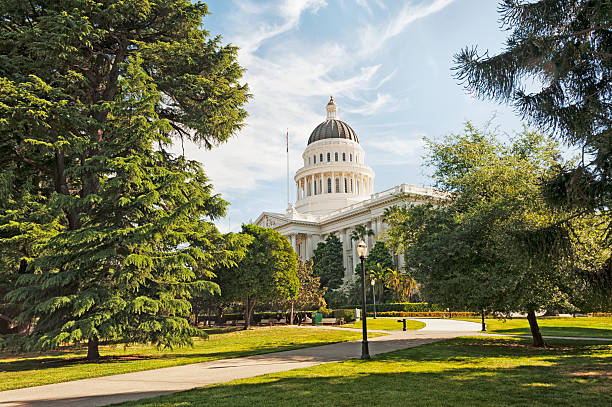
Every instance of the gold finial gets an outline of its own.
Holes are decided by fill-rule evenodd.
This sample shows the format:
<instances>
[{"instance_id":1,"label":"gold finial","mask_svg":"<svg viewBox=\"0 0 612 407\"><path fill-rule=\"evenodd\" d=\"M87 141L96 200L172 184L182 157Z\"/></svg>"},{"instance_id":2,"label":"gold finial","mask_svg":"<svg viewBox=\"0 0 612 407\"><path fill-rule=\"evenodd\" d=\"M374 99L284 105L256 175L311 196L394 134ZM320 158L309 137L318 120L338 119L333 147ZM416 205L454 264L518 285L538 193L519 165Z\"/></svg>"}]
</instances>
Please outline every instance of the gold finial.
<instances>
[{"instance_id":1,"label":"gold finial","mask_svg":"<svg viewBox=\"0 0 612 407\"><path fill-rule=\"evenodd\" d=\"M328 105L335 104L335 102L332 95L331 97L330 95L330 102L329 100Z\"/></svg>"}]
</instances>

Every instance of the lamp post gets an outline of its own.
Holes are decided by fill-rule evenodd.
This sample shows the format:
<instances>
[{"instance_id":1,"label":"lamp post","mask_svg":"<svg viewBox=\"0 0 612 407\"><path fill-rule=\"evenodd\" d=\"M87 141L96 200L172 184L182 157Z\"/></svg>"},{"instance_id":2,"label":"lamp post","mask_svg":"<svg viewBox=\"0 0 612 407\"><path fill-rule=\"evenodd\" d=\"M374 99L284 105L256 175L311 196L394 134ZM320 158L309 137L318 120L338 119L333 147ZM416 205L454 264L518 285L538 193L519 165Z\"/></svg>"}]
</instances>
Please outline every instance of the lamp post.
<instances>
[{"instance_id":1,"label":"lamp post","mask_svg":"<svg viewBox=\"0 0 612 407\"><path fill-rule=\"evenodd\" d=\"M372 279L371 282L373 298L373 303L374 317L372 318L376 319L376 311L375 294L375 286L376 280L374 279Z\"/></svg>"},{"instance_id":2,"label":"lamp post","mask_svg":"<svg viewBox=\"0 0 612 407\"><path fill-rule=\"evenodd\" d=\"M357 247L357 252L361 260L362 280L362 315L363 313L362 322L363 339L362 342L362 351L361 360L369 360L370 358L367 337L366 307L366 297L365 274L365 269L364 262L367 252L367 246L365 242L362 237Z\"/></svg>"}]
</instances>

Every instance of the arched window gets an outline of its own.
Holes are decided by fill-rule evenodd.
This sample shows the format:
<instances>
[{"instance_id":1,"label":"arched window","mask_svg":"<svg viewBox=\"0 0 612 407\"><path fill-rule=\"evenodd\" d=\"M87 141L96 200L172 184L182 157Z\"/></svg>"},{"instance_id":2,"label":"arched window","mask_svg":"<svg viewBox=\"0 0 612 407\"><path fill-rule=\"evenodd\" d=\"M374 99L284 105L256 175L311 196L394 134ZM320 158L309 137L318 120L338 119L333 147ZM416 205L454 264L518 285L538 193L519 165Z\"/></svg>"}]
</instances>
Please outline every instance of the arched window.
<instances>
[{"instance_id":1,"label":"arched window","mask_svg":"<svg viewBox=\"0 0 612 407\"><path fill-rule=\"evenodd\" d=\"M344 193L348 193L348 182L347 178L344 178Z\"/></svg>"},{"instance_id":2,"label":"arched window","mask_svg":"<svg viewBox=\"0 0 612 407\"><path fill-rule=\"evenodd\" d=\"M321 152L320 157L320 162L323 162L323 155Z\"/></svg>"},{"instance_id":3,"label":"arched window","mask_svg":"<svg viewBox=\"0 0 612 407\"><path fill-rule=\"evenodd\" d=\"M328 193L332 193L332 183L331 178L329 178L327 179L328 189Z\"/></svg>"},{"instance_id":4,"label":"arched window","mask_svg":"<svg viewBox=\"0 0 612 407\"><path fill-rule=\"evenodd\" d=\"M342 155L342 160L345 161L346 161L346 153L343 152Z\"/></svg>"},{"instance_id":5,"label":"arched window","mask_svg":"<svg viewBox=\"0 0 612 407\"><path fill-rule=\"evenodd\" d=\"M330 162L330 153L327 153L327 161Z\"/></svg>"},{"instance_id":6,"label":"arched window","mask_svg":"<svg viewBox=\"0 0 612 407\"><path fill-rule=\"evenodd\" d=\"M335 191L336 193L340 193L340 182L338 178L336 178L335 181Z\"/></svg>"},{"instance_id":7,"label":"arched window","mask_svg":"<svg viewBox=\"0 0 612 407\"><path fill-rule=\"evenodd\" d=\"M353 161L353 157L351 152L349 155L350 161L351 163Z\"/></svg>"},{"instance_id":8,"label":"arched window","mask_svg":"<svg viewBox=\"0 0 612 407\"><path fill-rule=\"evenodd\" d=\"M316 155L314 155L313 158L313 163L316 164Z\"/></svg>"},{"instance_id":9,"label":"arched window","mask_svg":"<svg viewBox=\"0 0 612 407\"><path fill-rule=\"evenodd\" d=\"M338 154L336 151L335 156L335 161L338 161Z\"/></svg>"},{"instance_id":10,"label":"arched window","mask_svg":"<svg viewBox=\"0 0 612 407\"><path fill-rule=\"evenodd\" d=\"M350 192L353 193L353 179L351 179L350 182Z\"/></svg>"}]
</instances>

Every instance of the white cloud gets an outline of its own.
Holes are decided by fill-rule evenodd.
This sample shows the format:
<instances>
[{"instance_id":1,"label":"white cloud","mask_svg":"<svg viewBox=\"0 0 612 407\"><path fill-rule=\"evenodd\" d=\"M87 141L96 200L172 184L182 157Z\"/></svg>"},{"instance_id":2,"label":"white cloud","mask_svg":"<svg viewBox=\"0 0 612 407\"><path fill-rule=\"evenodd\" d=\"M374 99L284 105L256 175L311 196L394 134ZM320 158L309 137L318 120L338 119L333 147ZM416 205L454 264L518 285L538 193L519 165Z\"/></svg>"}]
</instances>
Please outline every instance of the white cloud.
<instances>
[{"instance_id":1,"label":"white cloud","mask_svg":"<svg viewBox=\"0 0 612 407\"><path fill-rule=\"evenodd\" d=\"M388 110L388 105L394 100L392 96L388 94L382 94L378 93L376 99L372 101L364 103L358 108L351 109L350 112L367 116L376 114L377 113L384 109Z\"/></svg>"},{"instance_id":2,"label":"white cloud","mask_svg":"<svg viewBox=\"0 0 612 407\"><path fill-rule=\"evenodd\" d=\"M401 162L406 162L407 160L414 161L415 158L419 158L423 154L425 143L423 139L426 135L423 133L415 133L402 137L392 136L394 137L386 137L382 139L379 138L375 141L366 144L367 147L389 155L394 157Z\"/></svg>"},{"instance_id":3,"label":"white cloud","mask_svg":"<svg viewBox=\"0 0 612 407\"><path fill-rule=\"evenodd\" d=\"M426 4L416 4L412 1L407 2L393 18L385 24L379 25L367 25L363 32L361 52L371 53L380 48L387 40L398 35L404 31L409 25L418 20L426 17L443 9L455 1L453 0L434 0Z\"/></svg>"}]
</instances>

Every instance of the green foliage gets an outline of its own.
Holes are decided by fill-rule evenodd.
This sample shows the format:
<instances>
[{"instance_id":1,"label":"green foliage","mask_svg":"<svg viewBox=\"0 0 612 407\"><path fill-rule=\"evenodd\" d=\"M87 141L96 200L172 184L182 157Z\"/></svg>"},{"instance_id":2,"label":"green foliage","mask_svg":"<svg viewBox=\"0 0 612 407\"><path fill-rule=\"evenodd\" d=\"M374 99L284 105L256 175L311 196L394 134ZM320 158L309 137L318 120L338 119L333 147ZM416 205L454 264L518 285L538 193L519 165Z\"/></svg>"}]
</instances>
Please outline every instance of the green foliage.
<instances>
[{"instance_id":1,"label":"green foliage","mask_svg":"<svg viewBox=\"0 0 612 407\"><path fill-rule=\"evenodd\" d=\"M317 308L326 306L326 302L324 297L327 289L321 286L320 278L314 276L313 267L313 260L308 260L305 262L298 258L297 275L299 282L299 288L296 296L294 300L292 300L295 307L300 308L306 308L308 307Z\"/></svg>"},{"instance_id":2,"label":"green foliage","mask_svg":"<svg viewBox=\"0 0 612 407\"><path fill-rule=\"evenodd\" d=\"M353 309L339 309L337 310L333 310L332 314L333 316L334 317L338 319L343 318L345 323L349 323L355 321L356 319L356 311Z\"/></svg>"},{"instance_id":3,"label":"green foliage","mask_svg":"<svg viewBox=\"0 0 612 407\"><path fill-rule=\"evenodd\" d=\"M439 305L426 303L427 302L417 303L402 302L400 303L386 303L376 304L376 308L378 312L388 312L392 311L405 312L422 312L443 311L446 309ZM345 308L353 309L356 308L361 308L361 305L346 305ZM368 312L373 311L373 304L367 304L367 308L366 308Z\"/></svg>"},{"instance_id":4,"label":"green foliage","mask_svg":"<svg viewBox=\"0 0 612 407\"><path fill-rule=\"evenodd\" d=\"M187 323L192 292L218 292L218 286L210 281L214 267L236 260L211 221L224 213L226 203L214 194L200 164L170 153L172 141L187 138L208 147L224 142L242 126L248 89L239 83L243 71L236 61L237 49L210 38L200 25L208 7L185 0L144 0L139 2L72 0L58 2L6 0L2 2L3 18L0 43L0 265L8 267L11 281L19 264L19 277L6 299L20 308L19 321L37 321L25 344L32 348L54 348L64 343L90 340L90 358L96 358L98 341L149 342L162 346L189 344L196 333Z\"/></svg>"},{"instance_id":5,"label":"green foliage","mask_svg":"<svg viewBox=\"0 0 612 407\"><path fill-rule=\"evenodd\" d=\"M580 251L579 247L572 245L571 231L566 225L567 213L547 206L539 192L542 182L552 176L551 169L560 155L550 140L540 134L525 130L506 144L499 141L494 134L483 132L467 124L465 134L449 136L438 142L428 141L430 150L428 162L433 168L437 185L451 194L447 205L440 207L422 205L399 210L390 224L392 229L398 221L401 230L409 230L404 243L412 273L422 285L423 295L429 300L454 309L531 312L542 309L574 309L586 301L598 301L586 293L594 291L587 279L580 275L569 261L568 251ZM581 233L591 234L594 229L584 229Z\"/></svg>"},{"instance_id":6,"label":"green foliage","mask_svg":"<svg viewBox=\"0 0 612 407\"><path fill-rule=\"evenodd\" d=\"M582 159L574 165L558 166L556 176L547 180L547 194L549 201L587 211L608 212L612 206L612 178L609 173L612 166L612 150L609 143L612 138L612 69L612 42L611 29L612 3L608 0L543 0L537 1L503 0L499 9L503 26L510 32L504 50L498 54L478 53L476 48L466 48L455 57L457 78L465 83L467 89L484 98L490 98L513 105L521 115L544 131L552 132L561 140L582 150ZM612 280L612 261L600 272ZM535 84L538 88L529 94L525 89ZM608 234L612 224L608 219Z\"/></svg>"},{"instance_id":7,"label":"green foliage","mask_svg":"<svg viewBox=\"0 0 612 407\"><path fill-rule=\"evenodd\" d=\"M236 267L225 268L218 271L215 281L220 285L223 297L228 300L243 303L245 310L246 329L250 324L255 304L259 302L272 302L287 301L296 297L300 284L297 272L297 260L293 249L287 239L274 230L249 224L242 226L242 233L251 237L246 254Z\"/></svg>"},{"instance_id":8,"label":"green foliage","mask_svg":"<svg viewBox=\"0 0 612 407\"><path fill-rule=\"evenodd\" d=\"M313 269L314 275L320 278L321 285L330 289L336 289L342 285L344 275L343 252L342 242L335 234L331 233L323 242L319 242L314 250L313 265Z\"/></svg>"}]
</instances>

